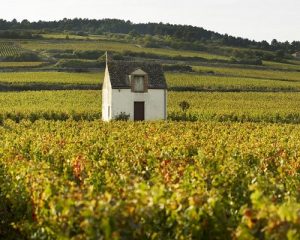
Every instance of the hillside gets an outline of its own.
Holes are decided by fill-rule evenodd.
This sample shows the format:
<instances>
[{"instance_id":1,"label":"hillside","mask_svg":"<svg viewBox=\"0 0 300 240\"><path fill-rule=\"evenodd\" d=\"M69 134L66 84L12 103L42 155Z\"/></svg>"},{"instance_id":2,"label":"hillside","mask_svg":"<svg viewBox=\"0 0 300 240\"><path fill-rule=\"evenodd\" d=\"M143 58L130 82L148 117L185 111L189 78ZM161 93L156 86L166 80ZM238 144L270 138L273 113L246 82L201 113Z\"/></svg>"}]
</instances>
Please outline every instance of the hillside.
<instances>
[{"instance_id":1,"label":"hillside","mask_svg":"<svg viewBox=\"0 0 300 240\"><path fill-rule=\"evenodd\" d=\"M48 21L30 22L26 20L19 22L15 20L9 21L0 19L0 38L9 38L16 39L20 38L27 39L38 39L43 38L43 33L60 33L73 34L84 37L91 35L113 34L120 39L134 39L138 42L147 47L169 47L177 49L196 50L207 51L222 54L232 55L238 58L243 57L237 49L223 48L221 47L228 47L252 49L251 54L244 55L245 58L256 58L264 60L281 60L285 58L290 58L292 53L300 50L300 41L286 42L278 42L275 38L270 44L265 41L259 42L239 37L230 36L227 34L221 34L198 27L185 25L177 25L158 23L143 23L135 24L129 21L114 19L93 20L85 19L65 19L58 21ZM268 53L259 50L273 51L273 54Z\"/></svg>"},{"instance_id":2,"label":"hillside","mask_svg":"<svg viewBox=\"0 0 300 240\"><path fill-rule=\"evenodd\" d=\"M136 24L119 20L65 20L56 22L0 21L0 114L0 239L106 239L126 240L133 239L190 239L226 240L265 239L299 239L300 205L300 160L300 61L290 55L299 47L299 43L258 42L235 38L194 27L163 24ZM101 89L104 73L106 50L114 60L158 62L162 64L168 86L167 99L167 120L142 122L120 121L115 118L109 123L102 121L102 93Z\"/></svg>"}]
</instances>

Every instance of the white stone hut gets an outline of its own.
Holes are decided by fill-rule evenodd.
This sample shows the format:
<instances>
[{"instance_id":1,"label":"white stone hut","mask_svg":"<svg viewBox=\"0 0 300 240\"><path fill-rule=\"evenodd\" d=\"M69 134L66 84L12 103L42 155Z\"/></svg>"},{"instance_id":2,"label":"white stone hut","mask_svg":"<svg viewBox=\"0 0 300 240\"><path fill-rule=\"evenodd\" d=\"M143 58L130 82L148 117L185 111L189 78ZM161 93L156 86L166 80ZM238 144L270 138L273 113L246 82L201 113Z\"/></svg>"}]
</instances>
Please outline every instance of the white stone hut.
<instances>
[{"instance_id":1,"label":"white stone hut","mask_svg":"<svg viewBox=\"0 0 300 240\"><path fill-rule=\"evenodd\" d=\"M138 121L149 120L162 120L167 118L167 86L165 77L161 65L153 63L140 62L107 60L106 63L105 75L102 90L102 118L105 122L114 119L122 113L128 115L130 120Z\"/></svg>"}]
</instances>

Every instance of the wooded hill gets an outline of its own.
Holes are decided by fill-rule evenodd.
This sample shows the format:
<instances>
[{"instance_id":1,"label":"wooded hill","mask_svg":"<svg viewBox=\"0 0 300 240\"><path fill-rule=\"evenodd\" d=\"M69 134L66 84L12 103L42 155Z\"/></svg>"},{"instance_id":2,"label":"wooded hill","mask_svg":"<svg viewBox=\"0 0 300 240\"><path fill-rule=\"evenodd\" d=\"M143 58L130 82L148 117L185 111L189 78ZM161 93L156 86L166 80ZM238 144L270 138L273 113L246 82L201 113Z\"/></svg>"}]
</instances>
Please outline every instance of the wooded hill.
<instances>
[{"instance_id":1,"label":"wooded hill","mask_svg":"<svg viewBox=\"0 0 300 240\"><path fill-rule=\"evenodd\" d=\"M222 34L199 27L187 25L178 25L159 23L140 23L136 24L131 22L117 19L104 19L100 20L90 19L79 19L81 18L69 19L65 19L58 21L46 21L30 22L26 20L19 22L15 19L11 21L0 19L0 38L10 37L11 38L19 38L23 36L25 38L34 38L39 36L26 31L22 32L12 30L36 30L44 32L51 31L59 32L64 31L74 31L83 35L88 34L116 33L133 35L168 36L171 42L174 41L181 41L184 46L184 42L194 43L190 46L197 49L194 50L204 50L203 44L212 43L227 46L251 48L275 51L283 51L279 55L285 53L292 53L300 50L300 41L286 42L280 42L275 39L270 44L266 41L262 41L260 42L244 38L231 36L227 34ZM156 43L152 41L153 46L154 48Z\"/></svg>"}]
</instances>

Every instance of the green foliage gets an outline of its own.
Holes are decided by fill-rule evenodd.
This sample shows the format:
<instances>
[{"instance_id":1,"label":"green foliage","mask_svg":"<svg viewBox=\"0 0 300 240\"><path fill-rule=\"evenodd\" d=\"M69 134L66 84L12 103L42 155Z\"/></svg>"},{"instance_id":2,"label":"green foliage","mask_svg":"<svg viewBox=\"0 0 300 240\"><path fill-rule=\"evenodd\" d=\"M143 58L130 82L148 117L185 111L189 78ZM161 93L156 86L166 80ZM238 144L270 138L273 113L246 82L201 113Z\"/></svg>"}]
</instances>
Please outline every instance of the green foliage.
<instances>
[{"instance_id":1,"label":"green foliage","mask_svg":"<svg viewBox=\"0 0 300 240\"><path fill-rule=\"evenodd\" d=\"M93 50L86 50L88 51L80 50L74 51L68 50L64 51L60 50L54 50L50 51L47 51L48 54L49 52L51 56L58 59L83 59L92 60L96 60L104 54L104 52L103 51Z\"/></svg>"},{"instance_id":2,"label":"green foliage","mask_svg":"<svg viewBox=\"0 0 300 240\"><path fill-rule=\"evenodd\" d=\"M24 52L16 55L10 56L5 57L4 60L7 61L14 61L18 62L16 61L25 62L37 62L41 61L41 60L40 56L36 53L32 52Z\"/></svg>"},{"instance_id":3,"label":"green foliage","mask_svg":"<svg viewBox=\"0 0 300 240\"><path fill-rule=\"evenodd\" d=\"M56 67L65 68L75 68L79 69L94 68L102 68L106 65L104 64L106 63L97 61L89 60L78 60L74 59L68 60L63 59L59 61L58 61L56 65L55 65Z\"/></svg>"},{"instance_id":4,"label":"green foliage","mask_svg":"<svg viewBox=\"0 0 300 240\"><path fill-rule=\"evenodd\" d=\"M29 31L15 30L0 30L0 38L5 39L41 39L42 37L40 35L34 34L33 33Z\"/></svg>"},{"instance_id":5,"label":"green foliage","mask_svg":"<svg viewBox=\"0 0 300 240\"><path fill-rule=\"evenodd\" d=\"M152 43L154 47L158 45L162 42L157 40L157 36L158 36L165 40L163 43L171 46L175 46L183 48L188 47L197 50L202 50L207 42L214 44L220 44L228 46L232 46L256 49L273 50L280 50L294 52L300 49L300 41L286 42L278 42L275 38L270 44L266 41L257 42L255 41L238 37L229 36L228 34L220 34L216 32L206 30L202 28L184 25L177 25L158 23L137 24L127 21L116 19L104 19L100 20L80 19L76 18L74 19L65 19L58 21L54 21L44 22L46 21L32 22L32 23L27 20L23 20L22 22L0 20L0 29L5 29L7 30L0 33L4 38L27 38L38 37L29 32L28 29L38 30L44 32L44 28L53 31L67 31L79 35L86 35L86 33L99 34L106 32L110 34L118 34L121 36L127 33L127 38L135 38L142 36L143 40L147 45ZM28 31L7 31L10 29L24 29Z\"/></svg>"},{"instance_id":6,"label":"green foliage","mask_svg":"<svg viewBox=\"0 0 300 240\"><path fill-rule=\"evenodd\" d=\"M185 112L190 108L190 104L186 101L181 101L179 104L180 107L183 112Z\"/></svg>"},{"instance_id":7,"label":"green foliage","mask_svg":"<svg viewBox=\"0 0 300 240\"><path fill-rule=\"evenodd\" d=\"M114 120L119 121L128 121L130 117L130 114L126 114L125 112L123 112L119 113L119 114L115 116Z\"/></svg>"},{"instance_id":8,"label":"green foliage","mask_svg":"<svg viewBox=\"0 0 300 240\"><path fill-rule=\"evenodd\" d=\"M241 64L250 65L261 65L263 64L262 59L258 58L241 58L237 59L235 58L231 58L230 62L231 61L233 63Z\"/></svg>"},{"instance_id":9,"label":"green foliage","mask_svg":"<svg viewBox=\"0 0 300 240\"><path fill-rule=\"evenodd\" d=\"M193 68L191 66L187 65L178 64L175 64L171 65L163 65L163 69L164 71L179 72L193 72Z\"/></svg>"},{"instance_id":10,"label":"green foliage","mask_svg":"<svg viewBox=\"0 0 300 240\"><path fill-rule=\"evenodd\" d=\"M225 56L218 55L205 52L191 51L184 51L177 49L155 48L145 48L141 47L136 44L128 43L120 41L106 40L101 39L97 41L89 40L91 41L83 40L79 41L77 40L60 40L58 45L56 40L52 40L23 41L19 42L23 48L30 50L57 52L58 51L65 51L69 50L71 54L74 51L103 51L116 52L122 54L125 52L130 53L130 55L134 55L134 53L143 55L146 54L157 56L154 58L162 58L169 59L174 57L174 60L198 60L213 59L228 60L229 58Z\"/></svg>"},{"instance_id":11,"label":"green foliage","mask_svg":"<svg viewBox=\"0 0 300 240\"><path fill-rule=\"evenodd\" d=\"M74 57L81 59L85 59L96 60L106 52L102 51L92 50L89 51L74 51L74 53L72 53L76 56Z\"/></svg>"}]
</instances>

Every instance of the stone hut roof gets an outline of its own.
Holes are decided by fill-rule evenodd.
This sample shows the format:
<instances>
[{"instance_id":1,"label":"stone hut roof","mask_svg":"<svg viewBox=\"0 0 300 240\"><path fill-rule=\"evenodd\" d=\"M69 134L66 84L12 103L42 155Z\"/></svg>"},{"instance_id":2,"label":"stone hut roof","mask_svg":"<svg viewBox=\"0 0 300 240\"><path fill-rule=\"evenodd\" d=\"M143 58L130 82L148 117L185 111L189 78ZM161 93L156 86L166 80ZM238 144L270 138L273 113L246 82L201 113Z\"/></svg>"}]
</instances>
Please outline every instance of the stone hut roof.
<instances>
[{"instance_id":1,"label":"stone hut roof","mask_svg":"<svg viewBox=\"0 0 300 240\"><path fill-rule=\"evenodd\" d=\"M161 64L143 62L123 61L119 61L111 60L107 62L107 63L111 84L113 89L120 88L124 89L131 88L129 79L129 75L135 71L139 69L147 73L148 77L148 89L166 89L167 87L166 80L162 68Z\"/></svg>"}]
</instances>

